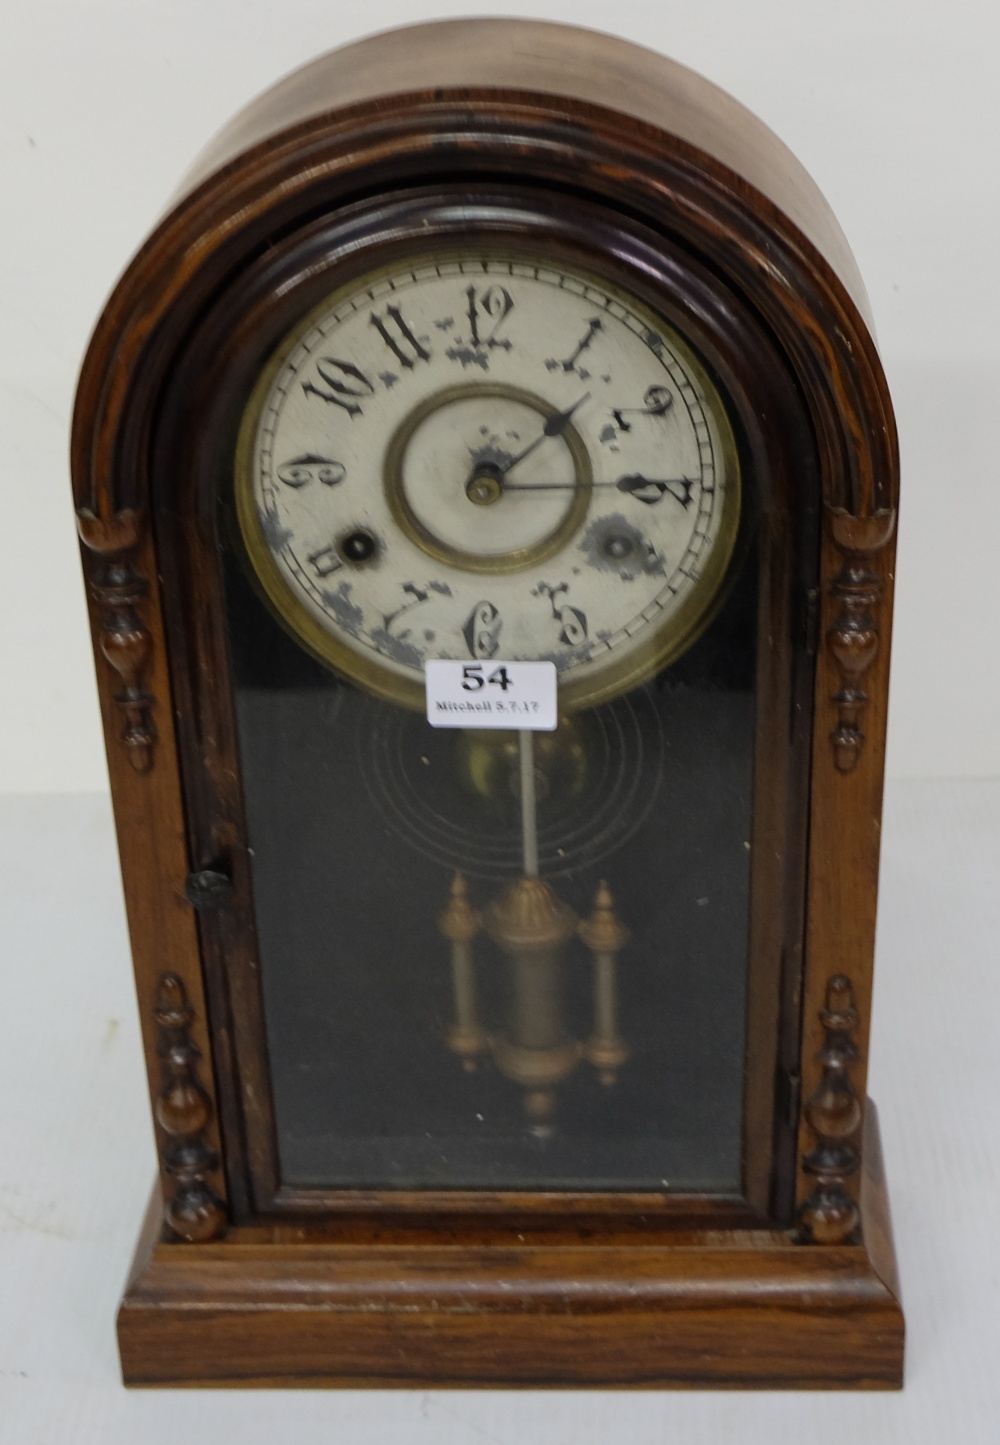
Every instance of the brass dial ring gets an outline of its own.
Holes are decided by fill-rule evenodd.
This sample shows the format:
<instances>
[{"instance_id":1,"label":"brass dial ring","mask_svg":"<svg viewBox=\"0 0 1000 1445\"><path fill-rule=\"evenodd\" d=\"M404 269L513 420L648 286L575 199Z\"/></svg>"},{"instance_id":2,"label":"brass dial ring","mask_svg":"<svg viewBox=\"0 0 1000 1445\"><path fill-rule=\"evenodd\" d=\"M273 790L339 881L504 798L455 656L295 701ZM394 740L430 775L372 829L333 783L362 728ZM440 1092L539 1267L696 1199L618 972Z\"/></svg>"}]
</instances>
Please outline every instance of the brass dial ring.
<instances>
[{"instance_id":1,"label":"brass dial ring","mask_svg":"<svg viewBox=\"0 0 1000 1445\"><path fill-rule=\"evenodd\" d=\"M405 468L407 450L418 428L437 411L475 398L512 400L537 412L542 424L559 415L558 408L534 393L507 384L474 382L448 387L426 398L408 414L392 436L386 452L383 476L386 495L395 522L412 541L433 558L463 570L486 574L508 574L536 566L559 552L583 525L591 501L593 478L590 460L584 441L569 422L548 445L564 442L571 454L576 484L561 522L535 543L498 554L480 554L453 546L440 537L417 515L406 493ZM472 505L487 507L503 498L503 479L501 473L477 475L472 465L469 476L456 477L456 491L463 488Z\"/></svg>"}]
</instances>

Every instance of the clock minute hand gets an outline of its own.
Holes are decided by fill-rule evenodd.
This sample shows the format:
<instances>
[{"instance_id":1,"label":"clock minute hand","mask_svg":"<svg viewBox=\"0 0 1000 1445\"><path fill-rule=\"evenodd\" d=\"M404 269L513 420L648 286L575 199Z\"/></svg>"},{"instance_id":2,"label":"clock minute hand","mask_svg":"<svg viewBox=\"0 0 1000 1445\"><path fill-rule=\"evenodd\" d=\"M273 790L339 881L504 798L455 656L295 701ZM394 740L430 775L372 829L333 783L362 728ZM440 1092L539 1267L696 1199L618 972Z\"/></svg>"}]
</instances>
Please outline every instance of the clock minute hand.
<instances>
[{"instance_id":1,"label":"clock minute hand","mask_svg":"<svg viewBox=\"0 0 1000 1445\"><path fill-rule=\"evenodd\" d=\"M548 418L544 425L542 433L523 450L504 465L499 474L504 477L548 438L559 436L565 431L573 415L590 396L589 390L569 408Z\"/></svg>"}]
</instances>

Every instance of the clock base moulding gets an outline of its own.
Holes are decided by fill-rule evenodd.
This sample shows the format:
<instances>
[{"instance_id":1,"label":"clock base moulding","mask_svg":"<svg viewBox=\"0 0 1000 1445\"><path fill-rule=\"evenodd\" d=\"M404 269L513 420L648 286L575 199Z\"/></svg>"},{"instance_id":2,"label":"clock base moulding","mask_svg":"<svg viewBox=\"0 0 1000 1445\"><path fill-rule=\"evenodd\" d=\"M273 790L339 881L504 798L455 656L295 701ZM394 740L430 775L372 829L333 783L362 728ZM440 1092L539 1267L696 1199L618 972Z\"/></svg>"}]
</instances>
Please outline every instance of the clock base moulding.
<instances>
[{"instance_id":1,"label":"clock base moulding","mask_svg":"<svg viewBox=\"0 0 1000 1445\"><path fill-rule=\"evenodd\" d=\"M156 1189L117 1321L124 1378L129 1385L413 1387L684 1387L788 1389L884 1389L902 1386L904 1330L875 1108L867 1103L858 1244L805 1245L791 1232L752 1230L609 1236L574 1245L509 1231L431 1243L384 1231L376 1241L353 1242L290 1227L234 1229L224 1241L192 1245L162 1239L162 1202Z\"/></svg>"}]
</instances>

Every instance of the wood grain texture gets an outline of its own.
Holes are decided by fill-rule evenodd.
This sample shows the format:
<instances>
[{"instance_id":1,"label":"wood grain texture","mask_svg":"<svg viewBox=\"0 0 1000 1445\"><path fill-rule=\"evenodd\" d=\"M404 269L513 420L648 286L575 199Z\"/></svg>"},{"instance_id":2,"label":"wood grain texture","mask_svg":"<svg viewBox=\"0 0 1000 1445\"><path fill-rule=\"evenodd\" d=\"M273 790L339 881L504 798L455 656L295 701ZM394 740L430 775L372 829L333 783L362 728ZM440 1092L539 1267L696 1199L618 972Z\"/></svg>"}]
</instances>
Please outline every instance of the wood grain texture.
<instances>
[{"instance_id":1,"label":"wood grain texture","mask_svg":"<svg viewBox=\"0 0 1000 1445\"><path fill-rule=\"evenodd\" d=\"M852 982L859 1021L853 1035L859 1055L851 1070L854 1089L862 1098L866 1091L877 905L888 688L889 648L881 644L870 662L865 683L865 744L846 773L838 767L830 736L839 724L840 667L830 647L820 648L817 655L810 827L810 856L802 1008L801 1075L804 1100L820 1086L825 1030L822 1021L829 979L844 973ZM878 605L872 621L887 644L890 631L895 533L882 520L883 545L866 553L865 566L878 581ZM838 629L841 603L833 589L844 560L833 531L843 518L827 511L821 555L824 633ZM801 1161L795 1190L799 1207L810 1196L815 1182ZM811 1128L804 1114L800 1121L799 1160L804 1161L814 1143ZM846 1187L856 1197L858 1180Z\"/></svg>"},{"instance_id":2,"label":"wood grain texture","mask_svg":"<svg viewBox=\"0 0 1000 1445\"><path fill-rule=\"evenodd\" d=\"M139 1259L119 1314L119 1341L127 1384L403 1386L442 1385L758 1387L763 1388L893 1388L902 1384L903 1323L897 1296L876 1126L868 1128L862 1212L865 1246L801 1247L780 1233L753 1231L632 1242L522 1243L513 1236L487 1250L454 1238L442 1243L290 1244L253 1239L203 1247L154 1244L150 1258Z\"/></svg>"},{"instance_id":3,"label":"wood grain texture","mask_svg":"<svg viewBox=\"0 0 1000 1445\"><path fill-rule=\"evenodd\" d=\"M160 606L158 569L151 539L134 512L106 523L87 522L81 527L83 567L88 580L102 576L109 563L124 560L145 583L141 607L142 627L148 634L144 679L150 696L158 701L156 750L148 768L136 769L127 738L122 737L117 669L102 668L105 615L99 589L89 588L91 622L122 873L149 1087L161 1167L161 1196L171 1197L176 1187L164 1160L171 1138L156 1119L155 1108L162 1085L161 1033L156 1016L162 977L169 972L180 978L193 1013L189 1036L202 1057L200 1083L212 1110L203 1134L216 1162L205 1178L215 1197L226 1199L215 1100L212 1041L208 1032L198 937L193 912L183 893L189 871L180 780L173 727L172 692Z\"/></svg>"},{"instance_id":4,"label":"wood grain texture","mask_svg":"<svg viewBox=\"0 0 1000 1445\"><path fill-rule=\"evenodd\" d=\"M376 105L388 109L424 103L449 91L458 92L473 105L482 94L501 93L509 103L554 102L564 114L603 107L698 148L756 189L795 224L838 273L860 309L868 316L868 298L849 245L825 198L793 153L750 111L705 78L669 58L607 34L571 26L533 21L486 18L431 22L375 35L325 54L285 78L241 111L203 151L180 186L177 200L236 158L280 131L312 123L323 114Z\"/></svg>"},{"instance_id":5,"label":"wood grain texture","mask_svg":"<svg viewBox=\"0 0 1000 1445\"><path fill-rule=\"evenodd\" d=\"M402 100L381 90L374 100L341 108L334 93L322 114L307 119L279 87L243 115L247 131L266 137L186 192L149 239L115 290L94 333L80 382L72 445L74 485L80 515L109 528L115 516L145 502L149 417L134 407L135 394L157 386L180 336L212 291L304 217L327 213L357 196L439 180L494 176L564 190L567 180L613 207L624 207L682 239L759 303L808 389L821 446L830 456L821 481L829 504L860 516L895 506L898 461L892 412L869 326L852 290L855 268L839 247L818 244L837 228L813 183L791 185L790 196L805 188L817 215L827 218L814 241L753 182L756 174L777 180L789 172L786 148L714 87L690 73L673 109L685 118L674 130L660 121L655 97L670 91L675 66L635 47L617 43L618 93L628 93L643 115L565 96L570 53L547 48L540 61L549 79L528 96L477 83L488 72L483 26L474 22L460 35L444 25L430 30L451 41L453 82ZM388 90L402 54L412 65L411 33L373 40L370 84L383 69ZM605 94L599 56L593 54L574 82L595 97ZM507 47L517 49L522 22L486 22L507 28ZM727 163L717 157L724 134L734 150Z\"/></svg>"}]
</instances>

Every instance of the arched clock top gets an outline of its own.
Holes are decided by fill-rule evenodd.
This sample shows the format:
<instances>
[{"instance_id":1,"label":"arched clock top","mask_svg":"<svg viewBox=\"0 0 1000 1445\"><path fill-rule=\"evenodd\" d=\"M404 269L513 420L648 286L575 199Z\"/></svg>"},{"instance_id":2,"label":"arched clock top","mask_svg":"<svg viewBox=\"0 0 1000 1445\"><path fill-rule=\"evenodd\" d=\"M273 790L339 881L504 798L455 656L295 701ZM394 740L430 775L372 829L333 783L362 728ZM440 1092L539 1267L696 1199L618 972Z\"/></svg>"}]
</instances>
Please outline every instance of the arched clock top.
<instances>
[{"instance_id":1,"label":"arched clock top","mask_svg":"<svg viewBox=\"0 0 1000 1445\"><path fill-rule=\"evenodd\" d=\"M389 100L404 108L459 94L474 102L479 94L495 93L514 103L530 95L559 102L552 113L571 118L578 104L589 109L595 101L656 133L674 136L740 177L790 218L836 271L866 318L870 317L867 294L845 236L824 197L795 156L761 120L731 96L689 68L644 47L594 30L540 21L487 18L423 23L371 36L323 55L289 75L239 112L202 152L181 184L178 200L238 156L282 132L326 114Z\"/></svg>"},{"instance_id":2,"label":"arched clock top","mask_svg":"<svg viewBox=\"0 0 1000 1445\"><path fill-rule=\"evenodd\" d=\"M538 187L550 196L570 178L574 193L638 220L709 265L752 308L782 349L807 399L818 442L823 499L834 513L891 518L896 506L898 459L891 403L868 324L866 299L846 242L816 186L778 140L736 102L687 70L637 47L574 29L511 20L432 24L373 39L321 59L259 98L207 151L187 189L128 268L96 328L81 377L72 448L74 486L83 542L100 553L121 550L123 513L146 509L148 421L170 368L196 316L275 241L363 195L474 178ZM441 80L431 89L400 89L412 73ZM427 68L414 61L428 49Z\"/></svg>"}]
</instances>

